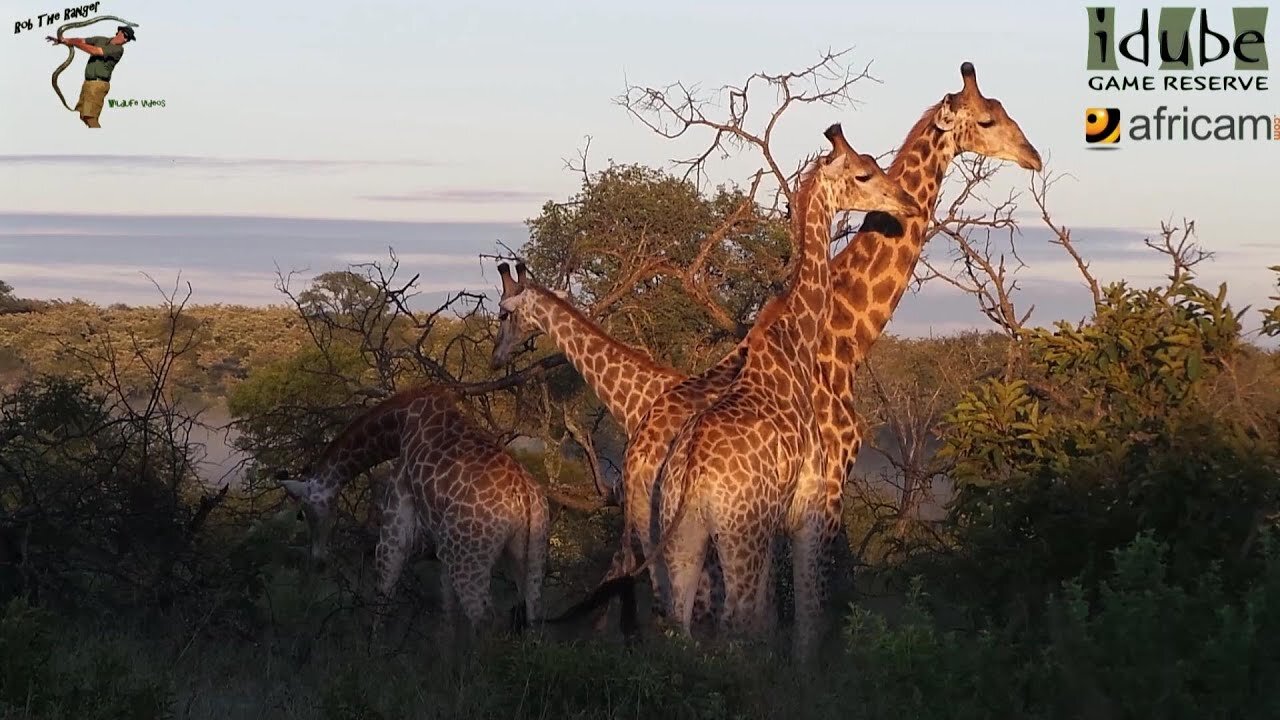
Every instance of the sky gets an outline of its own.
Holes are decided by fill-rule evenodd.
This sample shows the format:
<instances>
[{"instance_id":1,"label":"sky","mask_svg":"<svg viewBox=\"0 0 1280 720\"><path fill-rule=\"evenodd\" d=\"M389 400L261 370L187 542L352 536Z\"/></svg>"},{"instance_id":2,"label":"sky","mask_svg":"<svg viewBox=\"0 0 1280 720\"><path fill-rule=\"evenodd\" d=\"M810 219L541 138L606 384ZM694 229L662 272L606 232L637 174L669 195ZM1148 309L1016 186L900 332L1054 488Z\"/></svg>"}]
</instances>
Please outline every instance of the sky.
<instances>
[{"instance_id":1,"label":"sky","mask_svg":"<svg viewBox=\"0 0 1280 720\"><path fill-rule=\"evenodd\" d=\"M679 81L709 89L742 81L753 71L789 71L815 61L824 51L845 49L878 80L855 84L855 108L809 107L787 114L775 135L775 154L797 160L823 147L820 129L839 120L856 149L878 155L893 149L923 109L960 87L959 63L973 61L982 92L1000 99L1044 157L1049 171L1068 174L1049 198L1054 219L1103 252L1111 238L1129 248L1167 220L1195 219L1199 240L1220 258L1204 275L1231 283L1232 296L1259 305L1275 282L1265 267L1280 263L1280 243L1269 222L1280 143L1144 143L1104 153L1087 149L1082 138L1083 108L1105 106L1146 113L1162 104L1204 113L1280 113L1275 93L1103 93L1087 88L1085 5L1073 3L909 1L890 3L779 2L473 2L465 4L368 1L359 3L102 1L95 14L118 15L139 25L114 75L109 98L165 100L164 107L106 108L101 130L89 131L57 101L48 81L66 53L42 40L54 26L12 33L13 23L64 8L47 0L5 0L0 75L0 274L13 285L59 292L101 276L93 267L127 271L134 265L107 236L67 257L62 215L273 217L502 225L512 238L545 201L571 196L581 179L564 166L591 136L589 164L598 169L612 161L662 166L697 149L705 134L674 142L659 138L613 101L629 84L659 87ZM476 238L414 225L427 233L400 241L426 257L476 252ZM1078 285L1069 265L1047 247L1022 284L1035 292ZM1162 275L1158 258L1141 254L1128 259L1104 258L1115 279ZM174 245L175 260L145 264L218 276L193 246ZM716 163L714 180L744 182L759 162L747 156ZM1031 174L1011 166L1001 170L989 194L1026 193ZM435 268L442 282L495 284L474 262L465 272L446 262ZM85 62L81 52L59 81L73 103ZM1203 3L1215 29L1230 29L1230 3ZM1119 24L1127 31L1143 4L1117 1ZM32 240L27 214L44 214L43 241ZM115 24L103 23L70 35L110 34ZM1044 242L1044 235L1030 232L1021 244ZM971 321L938 318L938 328Z\"/></svg>"}]
</instances>

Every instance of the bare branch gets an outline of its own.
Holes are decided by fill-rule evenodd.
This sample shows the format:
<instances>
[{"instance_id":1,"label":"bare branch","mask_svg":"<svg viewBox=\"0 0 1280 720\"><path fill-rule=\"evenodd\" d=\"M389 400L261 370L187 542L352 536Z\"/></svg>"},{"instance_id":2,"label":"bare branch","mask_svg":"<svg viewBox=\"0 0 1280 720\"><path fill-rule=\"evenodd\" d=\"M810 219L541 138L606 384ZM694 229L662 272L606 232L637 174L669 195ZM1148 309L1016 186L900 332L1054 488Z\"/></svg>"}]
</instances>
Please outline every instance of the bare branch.
<instances>
[{"instance_id":1,"label":"bare branch","mask_svg":"<svg viewBox=\"0 0 1280 720\"><path fill-rule=\"evenodd\" d=\"M726 85L705 97L697 88L678 82L659 89L629 84L616 102L658 135L668 139L678 139L695 129L710 131L711 139L701 151L690 157L672 161L676 166L685 168L684 177L693 176L700 187L706 181L706 165L713 155L723 160L742 148L750 148L759 153L770 175L787 201L791 199L790 178L775 157L771 145L777 126L788 109L800 104L820 104L840 108L856 105L851 88L862 80L880 82L870 74L870 62L858 69L845 60L852 47L837 52L827 51L814 63L798 71L779 73L754 72L740 85ZM752 106L756 87L773 90L773 106L761 120L753 123ZM716 118L710 111L715 107L724 107L724 115Z\"/></svg>"}]
</instances>

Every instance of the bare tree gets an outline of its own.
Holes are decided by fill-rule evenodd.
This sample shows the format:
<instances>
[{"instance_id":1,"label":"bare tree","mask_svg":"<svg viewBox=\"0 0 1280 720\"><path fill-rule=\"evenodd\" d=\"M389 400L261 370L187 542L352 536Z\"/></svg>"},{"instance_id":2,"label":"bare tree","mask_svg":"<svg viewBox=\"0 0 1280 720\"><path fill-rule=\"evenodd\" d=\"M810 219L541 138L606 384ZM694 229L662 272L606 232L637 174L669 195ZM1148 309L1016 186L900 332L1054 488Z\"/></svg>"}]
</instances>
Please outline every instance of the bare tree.
<instances>
[{"instance_id":1,"label":"bare tree","mask_svg":"<svg viewBox=\"0 0 1280 720\"><path fill-rule=\"evenodd\" d=\"M853 48L823 53L817 61L797 71L751 73L742 84L722 86L712 93L704 94L695 86L677 83L658 88L629 84L617 102L658 135L673 140L699 129L711 132L711 139L695 156L671 161L701 185L706 179L708 162L714 155L723 160L744 149L758 153L764 165L762 171L770 175L776 185L774 209L781 201L790 202L793 182L798 170L783 171L785 166L775 155L772 144L775 132L785 113L797 105L822 104L837 108L850 107L857 103L851 92L859 81L880 82L870 74L870 61L859 69L847 59ZM763 105L756 100L761 93L774 96Z\"/></svg>"}]
</instances>

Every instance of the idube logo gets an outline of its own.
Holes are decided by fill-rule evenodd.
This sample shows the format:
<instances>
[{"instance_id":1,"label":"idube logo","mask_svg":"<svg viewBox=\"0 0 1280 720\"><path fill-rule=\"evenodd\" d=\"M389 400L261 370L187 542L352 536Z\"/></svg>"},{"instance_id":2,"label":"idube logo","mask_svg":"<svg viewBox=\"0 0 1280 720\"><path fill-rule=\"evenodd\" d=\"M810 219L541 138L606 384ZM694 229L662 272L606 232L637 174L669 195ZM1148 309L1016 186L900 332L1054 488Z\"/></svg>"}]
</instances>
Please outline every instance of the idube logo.
<instances>
[{"instance_id":1,"label":"idube logo","mask_svg":"<svg viewBox=\"0 0 1280 720\"><path fill-rule=\"evenodd\" d=\"M1267 91L1269 66L1266 41L1267 7L1246 7L1214 8L1211 17L1210 8L1181 7L1142 8L1136 16L1129 11L1118 17L1115 7L1087 7L1088 23L1086 68L1091 74L1088 80L1090 89L1097 91ZM1197 68L1214 74L1193 74ZM1140 74L1154 70L1161 75ZM1152 28L1152 12L1158 17Z\"/></svg>"}]
</instances>

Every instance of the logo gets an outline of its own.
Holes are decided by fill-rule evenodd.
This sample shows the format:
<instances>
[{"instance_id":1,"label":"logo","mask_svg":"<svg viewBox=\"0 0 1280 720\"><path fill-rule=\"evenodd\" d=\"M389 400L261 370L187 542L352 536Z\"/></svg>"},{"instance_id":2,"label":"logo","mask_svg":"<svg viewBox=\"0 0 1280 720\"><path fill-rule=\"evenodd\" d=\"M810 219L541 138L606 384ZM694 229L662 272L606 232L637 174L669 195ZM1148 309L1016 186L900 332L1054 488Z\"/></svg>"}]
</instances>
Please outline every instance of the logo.
<instances>
[{"instance_id":1,"label":"logo","mask_svg":"<svg viewBox=\"0 0 1280 720\"><path fill-rule=\"evenodd\" d=\"M1268 7L1237 7L1231 9L1232 27L1229 34L1224 34L1225 20L1210 22L1209 8L1181 7L1164 7L1159 9L1158 22L1154 36L1151 30L1149 9L1142 8L1137 28L1121 37L1117 37L1115 7L1089 7L1089 43L1086 68L1091 71L1119 70L1118 59L1122 57L1145 67L1150 65L1153 53L1160 62L1159 71L1192 70L1198 57L1201 68L1230 58L1236 72L1264 72L1268 70L1265 30Z\"/></svg>"},{"instance_id":2,"label":"logo","mask_svg":"<svg viewBox=\"0 0 1280 720\"><path fill-rule=\"evenodd\" d=\"M1177 6L1141 9L1136 13L1117 14L1115 7L1088 7L1086 70L1092 73L1088 80L1089 88L1096 91L1209 91L1264 92L1269 90L1269 62L1266 31L1269 8L1264 6L1217 8Z\"/></svg>"},{"instance_id":3,"label":"logo","mask_svg":"<svg viewBox=\"0 0 1280 720\"><path fill-rule=\"evenodd\" d=\"M1119 108L1088 108L1085 112L1085 140L1088 145L1109 145L1116 144L1121 138L1121 116Z\"/></svg>"},{"instance_id":4,"label":"logo","mask_svg":"<svg viewBox=\"0 0 1280 720\"><path fill-rule=\"evenodd\" d=\"M1280 141L1280 115L1258 114L1196 113L1186 106L1181 107L1181 112L1169 112L1170 108L1161 104L1152 112L1128 112L1127 130L1122 128L1121 111L1117 108L1087 108L1085 112L1085 140L1090 149L1115 149L1122 136L1127 136L1129 142L1169 141L1195 142L1220 141L1236 142Z\"/></svg>"}]
</instances>

